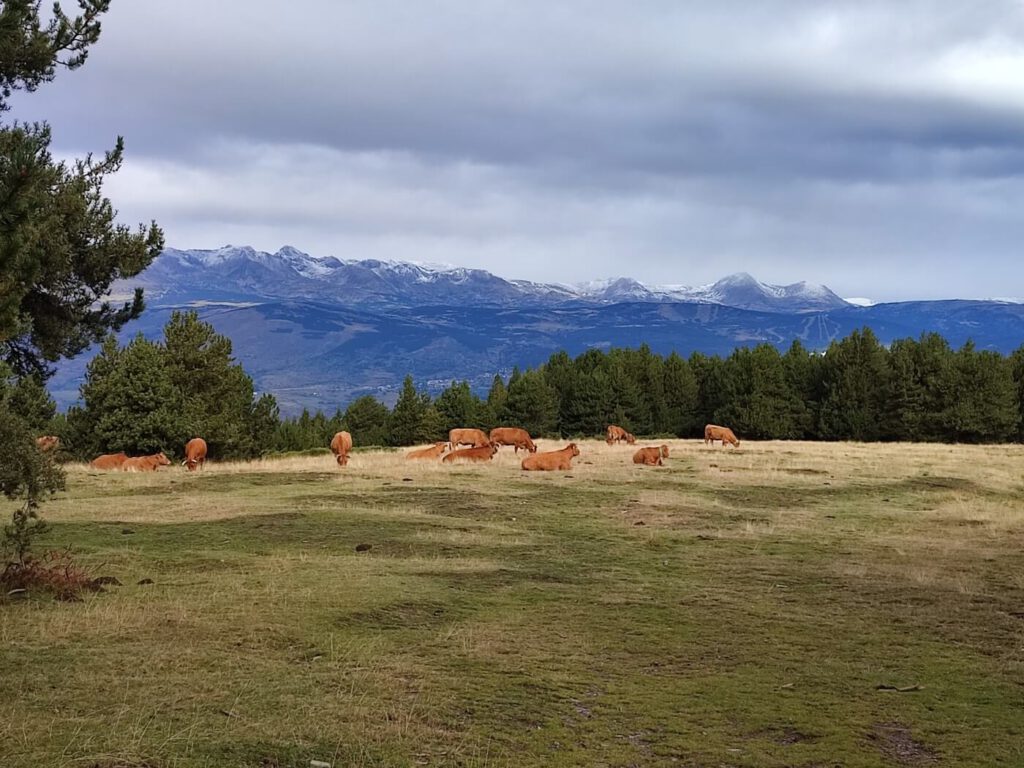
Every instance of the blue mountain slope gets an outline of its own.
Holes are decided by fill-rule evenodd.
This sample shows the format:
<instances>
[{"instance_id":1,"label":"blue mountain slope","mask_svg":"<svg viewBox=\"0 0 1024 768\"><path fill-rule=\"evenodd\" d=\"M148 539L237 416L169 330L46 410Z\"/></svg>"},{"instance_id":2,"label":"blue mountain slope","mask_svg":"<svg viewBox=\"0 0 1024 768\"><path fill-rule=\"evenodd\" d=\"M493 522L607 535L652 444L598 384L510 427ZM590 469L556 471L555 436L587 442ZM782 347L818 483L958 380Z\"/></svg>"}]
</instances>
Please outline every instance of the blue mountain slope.
<instances>
[{"instance_id":1,"label":"blue mountain slope","mask_svg":"<svg viewBox=\"0 0 1024 768\"><path fill-rule=\"evenodd\" d=\"M913 302L798 314L760 312L713 304L639 302L601 305L581 304L547 307L507 308L454 306L374 309L347 307L320 301L284 300L233 306L218 304L195 306L202 317L232 339L236 356L255 379L259 391L273 391L287 414L305 407L334 409L367 392L391 400L406 373L435 392L454 379L468 379L478 390L488 386L494 374L540 363L561 348L574 355L592 347L635 346L645 342L656 352L728 354L737 346L768 342L784 350L795 339L816 350L860 327L870 326L883 342L931 331L939 332L957 347L971 338L978 347L1008 352L1024 344L1024 306L992 302L963 301ZM89 354L63 365L50 387L62 405L74 400ZM155 339L177 304L160 304L121 333L126 339L138 332Z\"/></svg>"}]
</instances>

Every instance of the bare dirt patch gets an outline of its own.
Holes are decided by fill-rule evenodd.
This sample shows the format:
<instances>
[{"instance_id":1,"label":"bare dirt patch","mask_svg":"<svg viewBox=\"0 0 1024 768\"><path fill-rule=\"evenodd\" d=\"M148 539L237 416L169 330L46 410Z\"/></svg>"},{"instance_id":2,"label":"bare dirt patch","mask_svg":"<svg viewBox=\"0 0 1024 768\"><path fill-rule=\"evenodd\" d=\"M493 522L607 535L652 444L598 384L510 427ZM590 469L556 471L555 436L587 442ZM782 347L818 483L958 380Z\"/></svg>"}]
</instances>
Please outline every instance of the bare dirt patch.
<instances>
[{"instance_id":1,"label":"bare dirt patch","mask_svg":"<svg viewBox=\"0 0 1024 768\"><path fill-rule=\"evenodd\" d=\"M918 766L938 764L940 760L938 753L912 737L910 730L907 726L895 722L877 723L867 737L884 756L902 765Z\"/></svg>"}]
</instances>

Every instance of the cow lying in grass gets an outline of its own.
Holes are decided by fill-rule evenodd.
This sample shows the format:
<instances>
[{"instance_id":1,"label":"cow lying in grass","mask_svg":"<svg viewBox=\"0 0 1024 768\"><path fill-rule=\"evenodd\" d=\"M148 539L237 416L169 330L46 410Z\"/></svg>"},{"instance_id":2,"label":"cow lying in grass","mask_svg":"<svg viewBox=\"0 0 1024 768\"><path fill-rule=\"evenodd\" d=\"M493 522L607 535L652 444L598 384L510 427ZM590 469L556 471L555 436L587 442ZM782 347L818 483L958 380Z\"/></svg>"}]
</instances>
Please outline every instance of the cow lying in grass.
<instances>
[{"instance_id":1,"label":"cow lying in grass","mask_svg":"<svg viewBox=\"0 0 1024 768\"><path fill-rule=\"evenodd\" d=\"M573 458L581 454L575 442L571 444L560 450L534 454L526 457L521 464L522 469L528 471L544 471L567 470L571 469L571 463Z\"/></svg>"},{"instance_id":2,"label":"cow lying in grass","mask_svg":"<svg viewBox=\"0 0 1024 768\"><path fill-rule=\"evenodd\" d=\"M405 458L417 460L426 459L435 459L441 457L447 449L447 444L443 442L438 442L429 447L411 451L405 454Z\"/></svg>"},{"instance_id":3,"label":"cow lying in grass","mask_svg":"<svg viewBox=\"0 0 1024 768\"><path fill-rule=\"evenodd\" d=\"M129 458L125 452L119 452L118 453L101 455L92 460L89 465L92 469L109 470L119 469L124 462Z\"/></svg>"},{"instance_id":4,"label":"cow lying in grass","mask_svg":"<svg viewBox=\"0 0 1024 768\"><path fill-rule=\"evenodd\" d=\"M668 458L669 454L669 449L667 445L663 445L659 447L647 447L639 449L633 456L633 463L651 466L663 466L663 458Z\"/></svg>"},{"instance_id":5,"label":"cow lying in grass","mask_svg":"<svg viewBox=\"0 0 1024 768\"><path fill-rule=\"evenodd\" d=\"M448 463L452 463L456 461L468 461L477 462L490 461L498 450L497 445L488 443L484 446L455 450L444 456L443 462Z\"/></svg>"},{"instance_id":6,"label":"cow lying in grass","mask_svg":"<svg viewBox=\"0 0 1024 768\"><path fill-rule=\"evenodd\" d=\"M162 451L156 454L145 456L127 458L120 466L121 471L130 472L142 472L155 471L161 466L167 466L171 464L170 460L166 456Z\"/></svg>"}]
</instances>

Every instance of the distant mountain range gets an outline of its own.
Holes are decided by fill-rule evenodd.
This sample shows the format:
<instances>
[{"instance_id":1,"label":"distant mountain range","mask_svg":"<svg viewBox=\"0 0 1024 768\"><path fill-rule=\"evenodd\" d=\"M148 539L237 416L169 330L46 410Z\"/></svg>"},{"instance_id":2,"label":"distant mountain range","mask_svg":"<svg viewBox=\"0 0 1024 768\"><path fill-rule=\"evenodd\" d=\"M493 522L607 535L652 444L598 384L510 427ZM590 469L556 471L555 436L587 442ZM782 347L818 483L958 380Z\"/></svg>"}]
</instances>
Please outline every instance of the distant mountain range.
<instances>
[{"instance_id":1,"label":"distant mountain range","mask_svg":"<svg viewBox=\"0 0 1024 768\"><path fill-rule=\"evenodd\" d=\"M957 346L971 338L979 347L1008 352L1024 344L1024 305L997 301L925 301L858 306L843 300L827 287L805 283L781 286L762 283L745 274L732 275L706 287L646 286L628 277L569 286L503 279L486 271L373 260L356 261L313 257L287 246L273 255L245 247L228 247L215 250L166 250L143 275L115 287L126 296L135 284L146 288L148 311L121 333L125 339L139 332L156 339L174 309L191 308L233 340L236 355L253 377L260 391L274 392L286 414L308 407L332 410L367 392L390 401L408 372L418 384L436 392L453 380L466 379L482 391L497 373L508 374L514 366L534 366L562 348L574 355L592 347L649 345L656 352L728 354L737 346L767 342L784 349L795 339L816 350L862 326L870 326L883 342L936 330ZM74 401L90 354L62 364L50 387L61 405Z\"/></svg>"},{"instance_id":2,"label":"distant mountain range","mask_svg":"<svg viewBox=\"0 0 1024 768\"><path fill-rule=\"evenodd\" d=\"M657 302L710 303L758 311L798 313L837 309L850 305L826 287L803 282L785 286L767 285L744 273L732 275L713 284L695 288L680 286L646 286L635 280L623 277L568 286L504 279L484 270L372 260L345 260L314 257L287 246L272 255L247 247L227 247L215 250L166 250L135 284L143 285L155 299L207 295L252 299L312 299L351 306L398 307L458 305L466 306L535 307L634 302Z\"/></svg>"}]
</instances>

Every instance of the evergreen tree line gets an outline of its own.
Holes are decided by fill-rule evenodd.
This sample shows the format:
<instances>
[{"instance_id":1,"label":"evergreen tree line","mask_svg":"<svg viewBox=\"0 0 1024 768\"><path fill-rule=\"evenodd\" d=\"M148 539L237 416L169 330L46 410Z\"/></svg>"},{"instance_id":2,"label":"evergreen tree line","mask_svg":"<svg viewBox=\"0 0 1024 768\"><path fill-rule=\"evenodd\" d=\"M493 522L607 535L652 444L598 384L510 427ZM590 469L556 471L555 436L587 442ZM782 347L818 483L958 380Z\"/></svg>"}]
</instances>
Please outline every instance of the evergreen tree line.
<instances>
[{"instance_id":1,"label":"evergreen tree line","mask_svg":"<svg viewBox=\"0 0 1024 768\"><path fill-rule=\"evenodd\" d=\"M149 341L140 334L123 348L112 335L105 340L97 356L88 364L80 394L82 403L50 422L50 430L61 438L65 451L83 460L100 454L123 451L131 455L143 455L163 451L170 457L179 458L188 439L201 435L207 442L211 458L242 459L255 457L263 453L281 423L275 398L268 394L255 399L253 381L232 357L232 343L193 313L175 312L165 327L163 341Z\"/></svg>"},{"instance_id":2,"label":"evergreen tree line","mask_svg":"<svg viewBox=\"0 0 1024 768\"><path fill-rule=\"evenodd\" d=\"M272 441L273 451L303 450L325 446L338 429L348 429L356 445L407 445L445 439L449 428L520 425L536 436L599 436L611 422L641 436L701 437L705 423L727 424L745 438L876 441L993 442L1024 441L1024 346L1009 356L978 350L970 343L955 350L937 333L882 345L869 328L832 343L823 354L810 351L797 340L784 352L769 344L737 349L726 358L695 353L688 358L656 355L645 344L637 349L590 350L574 358L560 351L536 369L513 373L508 382L496 375L486 399L473 394L467 382L454 382L433 400L407 377L393 411L371 396L361 397L331 417L307 412L279 424Z\"/></svg>"},{"instance_id":3,"label":"evergreen tree line","mask_svg":"<svg viewBox=\"0 0 1024 768\"><path fill-rule=\"evenodd\" d=\"M71 453L81 459L116 450L140 455L161 450L176 458L187 440L196 435L206 438L212 459L249 458L268 453L325 449L336 431L349 430L356 446L401 446L445 440L449 429L460 427L522 426L535 436L598 437L611 422L643 436L700 437L707 422L728 425L744 438L879 441L1001 442L1024 440L1024 347L1009 356L965 346L955 350L937 334L896 341L887 348L866 328L832 344L824 354L811 352L797 340L785 353L768 344L738 349L728 356L655 354L645 345L635 349L590 350L574 358L561 351L535 369L514 372L508 380L496 375L486 397L477 396L466 381L454 382L433 399L407 376L393 409L371 396L360 397L332 415L305 411L296 418L280 419L273 396L254 397L253 382L232 358L231 342L192 313L175 313L164 329L164 340L152 343L140 336L121 348L111 336L90 363L81 390L81 404L58 416L39 379L25 376L9 386L8 398L36 431L58 433Z\"/></svg>"}]
</instances>

